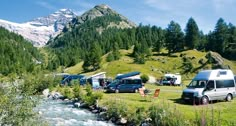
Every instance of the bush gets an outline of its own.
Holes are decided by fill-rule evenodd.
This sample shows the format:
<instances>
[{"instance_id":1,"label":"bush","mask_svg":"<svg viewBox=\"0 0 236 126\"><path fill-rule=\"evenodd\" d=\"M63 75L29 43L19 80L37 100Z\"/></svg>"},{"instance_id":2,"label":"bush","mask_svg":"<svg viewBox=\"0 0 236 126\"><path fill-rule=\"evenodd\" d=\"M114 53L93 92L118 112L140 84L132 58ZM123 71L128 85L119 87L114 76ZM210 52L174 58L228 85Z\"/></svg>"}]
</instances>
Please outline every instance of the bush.
<instances>
[{"instance_id":1,"label":"bush","mask_svg":"<svg viewBox=\"0 0 236 126\"><path fill-rule=\"evenodd\" d=\"M81 97L83 101L87 104L89 105L87 106L95 105L97 101L98 100L102 99L103 95L103 93L101 92L93 92L93 90L90 84L87 84L85 89L86 91L86 95L84 95Z\"/></svg>"},{"instance_id":2,"label":"bush","mask_svg":"<svg viewBox=\"0 0 236 126\"><path fill-rule=\"evenodd\" d=\"M174 108L169 106L169 105L164 103L163 105L154 105L149 108L149 116L152 120L152 124L155 125L159 125L163 126L161 125L172 126L184 126L189 125L188 121L185 121L185 119L182 115L180 111L179 112L175 106Z\"/></svg>"},{"instance_id":3,"label":"bush","mask_svg":"<svg viewBox=\"0 0 236 126\"><path fill-rule=\"evenodd\" d=\"M114 60L114 57L112 53L109 53L106 59L107 62L110 62Z\"/></svg>"},{"instance_id":4,"label":"bush","mask_svg":"<svg viewBox=\"0 0 236 126\"><path fill-rule=\"evenodd\" d=\"M87 83L85 89L87 94L85 95L90 96L91 96L93 92L92 87L91 85Z\"/></svg>"},{"instance_id":5,"label":"bush","mask_svg":"<svg viewBox=\"0 0 236 126\"><path fill-rule=\"evenodd\" d=\"M135 55L134 60L135 63L140 64L145 64L146 61L145 56L144 54L138 54L140 55Z\"/></svg>"},{"instance_id":6,"label":"bush","mask_svg":"<svg viewBox=\"0 0 236 126\"><path fill-rule=\"evenodd\" d=\"M149 80L149 76L145 74L142 74L144 75L140 75L142 76L140 77L143 83L145 83Z\"/></svg>"},{"instance_id":7,"label":"bush","mask_svg":"<svg viewBox=\"0 0 236 126\"><path fill-rule=\"evenodd\" d=\"M106 103L106 104L108 108L107 114L108 118L112 118L113 117L117 119L121 117L125 117L127 116L129 112L128 111L128 106L123 102L119 100L113 100Z\"/></svg>"},{"instance_id":8,"label":"bush","mask_svg":"<svg viewBox=\"0 0 236 126\"><path fill-rule=\"evenodd\" d=\"M45 76L44 74L40 73L36 75L26 75L22 76L22 77L24 81L24 85L28 87L29 88L30 88L34 91L33 94L37 94L41 93L44 89L48 89L46 88L52 89L52 88L57 86L59 81L59 78L54 78L51 76Z\"/></svg>"},{"instance_id":9,"label":"bush","mask_svg":"<svg viewBox=\"0 0 236 126\"><path fill-rule=\"evenodd\" d=\"M63 96L64 96L69 99L75 98L74 97L74 95L70 87L65 87L63 92Z\"/></svg>"},{"instance_id":10,"label":"bush","mask_svg":"<svg viewBox=\"0 0 236 126\"><path fill-rule=\"evenodd\" d=\"M82 94L80 85L75 85L73 88L73 93L75 98L79 98L83 95Z\"/></svg>"},{"instance_id":11,"label":"bush","mask_svg":"<svg viewBox=\"0 0 236 126\"><path fill-rule=\"evenodd\" d=\"M131 121L132 123L137 125L141 125L141 124L144 120L148 118L148 111L143 107L138 107L138 109L137 107L133 113L132 112L128 113L131 114L129 116L131 117L128 117L130 123Z\"/></svg>"},{"instance_id":12,"label":"bush","mask_svg":"<svg viewBox=\"0 0 236 126\"><path fill-rule=\"evenodd\" d=\"M38 124L36 125L40 125L43 123L39 121L38 120L37 115L35 111L33 111L33 108L37 105L38 101L38 99L35 95L35 97L30 96L34 93L31 87L27 85L19 83L16 86L14 83L17 81L13 82L12 83L12 84L9 84L7 88L0 87L0 125L3 126L23 126L27 125L28 126Z\"/></svg>"}]
</instances>

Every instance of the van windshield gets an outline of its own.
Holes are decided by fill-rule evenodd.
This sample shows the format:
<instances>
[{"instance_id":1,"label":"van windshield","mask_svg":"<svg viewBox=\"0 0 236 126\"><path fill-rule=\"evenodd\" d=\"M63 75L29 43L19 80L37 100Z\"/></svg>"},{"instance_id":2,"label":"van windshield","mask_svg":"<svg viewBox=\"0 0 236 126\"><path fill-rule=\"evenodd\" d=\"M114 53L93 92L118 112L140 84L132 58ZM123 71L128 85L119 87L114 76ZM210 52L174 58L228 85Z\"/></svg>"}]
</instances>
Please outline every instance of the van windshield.
<instances>
[{"instance_id":1,"label":"van windshield","mask_svg":"<svg viewBox=\"0 0 236 126\"><path fill-rule=\"evenodd\" d=\"M191 88L205 88L207 81L205 80L193 80L189 85L188 87Z\"/></svg>"},{"instance_id":2,"label":"van windshield","mask_svg":"<svg viewBox=\"0 0 236 126\"><path fill-rule=\"evenodd\" d=\"M109 85L110 86L117 86L115 85L119 84L119 80L115 79L117 80L112 81Z\"/></svg>"}]
</instances>

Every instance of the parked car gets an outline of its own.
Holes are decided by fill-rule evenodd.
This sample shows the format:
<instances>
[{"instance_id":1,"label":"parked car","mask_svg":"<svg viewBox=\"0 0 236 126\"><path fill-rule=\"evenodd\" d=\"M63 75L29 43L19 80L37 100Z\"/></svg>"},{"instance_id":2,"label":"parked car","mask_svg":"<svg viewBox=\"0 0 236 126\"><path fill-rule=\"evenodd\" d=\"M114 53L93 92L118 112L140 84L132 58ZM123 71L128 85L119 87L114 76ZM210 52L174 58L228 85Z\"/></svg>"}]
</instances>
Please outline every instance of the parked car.
<instances>
[{"instance_id":1,"label":"parked car","mask_svg":"<svg viewBox=\"0 0 236 126\"><path fill-rule=\"evenodd\" d=\"M139 87L140 88L142 88L143 84L142 86L142 80L140 79L116 79L105 88L106 90L106 92L113 92L117 93L122 92L138 92Z\"/></svg>"},{"instance_id":2,"label":"parked car","mask_svg":"<svg viewBox=\"0 0 236 126\"><path fill-rule=\"evenodd\" d=\"M219 69L217 70L204 70L198 73L193 79L186 89L184 89L182 95L182 99L185 101L191 101L195 103L209 104L209 101L218 100L223 100L230 101L236 96L236 92L235 77L233 74L234 73L230 70Z\"/></svg>"}]
</instances>

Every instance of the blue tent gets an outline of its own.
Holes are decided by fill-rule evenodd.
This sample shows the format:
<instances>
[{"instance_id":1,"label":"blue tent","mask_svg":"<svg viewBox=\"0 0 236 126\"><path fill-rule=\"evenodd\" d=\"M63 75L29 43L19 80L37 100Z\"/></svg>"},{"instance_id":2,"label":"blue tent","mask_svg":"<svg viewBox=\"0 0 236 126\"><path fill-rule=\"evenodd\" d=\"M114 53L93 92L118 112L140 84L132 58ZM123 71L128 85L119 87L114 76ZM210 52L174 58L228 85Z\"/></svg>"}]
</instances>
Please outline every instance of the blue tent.
<instances>
[{"instance_id":1,"label":"blue tent","mask_svg":"<svg viewBox=\"0 0 236 126\"><path fill-rule=\"evenodd\" d=\"M129 72L131 73L127 73L122 75L117 76L115 79L121 79L133 76L139 75L141 73L139 72Z\"/></svg>"}]
</instances>

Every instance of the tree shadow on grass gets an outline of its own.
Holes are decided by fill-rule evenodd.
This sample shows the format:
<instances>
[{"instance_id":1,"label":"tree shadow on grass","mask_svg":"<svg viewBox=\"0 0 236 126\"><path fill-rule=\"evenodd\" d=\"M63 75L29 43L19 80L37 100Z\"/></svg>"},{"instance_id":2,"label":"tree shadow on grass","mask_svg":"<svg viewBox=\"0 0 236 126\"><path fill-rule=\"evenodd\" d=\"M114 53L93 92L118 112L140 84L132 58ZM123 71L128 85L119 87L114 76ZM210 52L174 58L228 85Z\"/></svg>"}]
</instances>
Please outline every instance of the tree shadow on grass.
<instances>
[{"instance_id":1,"label":"tree shadow on grass","mask_svg":"<svg viewBox=\"0 0 236 126\"><path fill-rule=\"evenodd\" d=\"M138 101L140 102L149 102L149 101L145 99L141 99L141 100Z\"/></svg>"}]
</instances>

